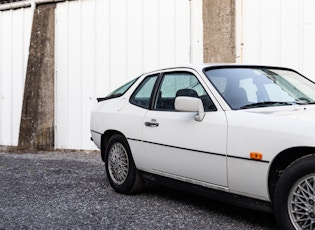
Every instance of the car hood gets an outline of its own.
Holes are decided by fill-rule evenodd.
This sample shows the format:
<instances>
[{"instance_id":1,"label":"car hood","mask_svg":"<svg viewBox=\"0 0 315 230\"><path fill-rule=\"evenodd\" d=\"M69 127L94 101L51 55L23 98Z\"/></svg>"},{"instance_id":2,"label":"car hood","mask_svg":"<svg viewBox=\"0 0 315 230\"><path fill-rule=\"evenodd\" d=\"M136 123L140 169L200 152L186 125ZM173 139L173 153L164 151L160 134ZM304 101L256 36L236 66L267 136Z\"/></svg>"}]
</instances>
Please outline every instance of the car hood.
<instances>
[{"instance_id":1,"label":"car hood","mask_svg":"<svg viewBox=\"0 0 315 230\"><path fill-rule=\"evenodd\" d=\"M299 106L290 106L276 107L272 107L257 109L252 109L246 111L248 112L262 114L281 117L291 119L308 122L315 123L315 105L309 105L303 106L297 105Z\"/></svg>"},{"instance_id":2,"label":"car hood","mask_svg":"<svg viewBox=\"0 0 315 230\"><path fill-rule=\"evenodd\" d=\"M277 153L287 149L299 146L308 147L314 147L315 133L315 105L309 105L303 106L299 105L295 105L291 106L285 106L269 107L250 109L238 110L227 113L227 118L229 126L229 149L233 150L233 153L237 153L240 157L244 152L253 151L250 149L259 149L259 152L263 152L266 154L264 159L271 161L274 156L272 153ZM246 139L246 146L238 143L244 143Z\"/></svg>"}]
</instances>

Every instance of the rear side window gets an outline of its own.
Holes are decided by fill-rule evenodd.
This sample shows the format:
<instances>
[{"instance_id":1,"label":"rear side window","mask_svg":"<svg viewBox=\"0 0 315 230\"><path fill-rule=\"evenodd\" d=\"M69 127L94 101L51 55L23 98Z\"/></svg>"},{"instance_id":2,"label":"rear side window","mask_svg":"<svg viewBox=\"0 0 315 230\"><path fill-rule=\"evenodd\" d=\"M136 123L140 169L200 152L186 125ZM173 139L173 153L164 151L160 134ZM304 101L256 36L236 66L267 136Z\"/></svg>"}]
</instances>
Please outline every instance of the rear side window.
<instances>
[{"instance_id":1,"label":"rear side window","mask_svg":"<svg viewBox=\"0 0 315 230\"><path fill-rule=\"evenodd\" d=\"M158 75L153 75L144 79L143 81L133 94L130 99L130 103L131 103L137 106L147 109L149 109L150 105L151 97L154 86L157 79Z\"/></svg>"},{"instance_id":2,"label":"rear side window","mask_svg":"<svg viewBox=\"0 0 315 230\"><path fill-rule=\"evenodd\" d=\"M134 79L125 84L112 92L108 95L107 94L106 98L111 98L118 97L122 95L135 83L138 78Z\"/></svg>"}]
</instances>

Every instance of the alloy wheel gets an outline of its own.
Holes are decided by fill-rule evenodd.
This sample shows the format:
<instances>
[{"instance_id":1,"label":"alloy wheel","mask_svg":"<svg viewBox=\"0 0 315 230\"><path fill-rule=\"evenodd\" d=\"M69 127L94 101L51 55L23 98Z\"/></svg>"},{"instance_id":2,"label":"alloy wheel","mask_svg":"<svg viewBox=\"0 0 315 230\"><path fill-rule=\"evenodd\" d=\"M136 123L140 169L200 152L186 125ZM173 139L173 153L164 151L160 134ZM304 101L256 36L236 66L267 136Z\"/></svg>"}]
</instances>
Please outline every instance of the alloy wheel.
<instances>
[{"instance_id":1,"label":"alloy wheel","mask_svg":"<svg viewBox=\"0 0 315 230\"><path fill-rule=\"evenodd\" d=\"M111 178L115 184L120 185L124 183L127 178L129 170L129 161L127 152L125 148L121 143L118 142L113 144L110 150L108 160L109 160L108 165L109 173L111 177Z\"/></svg>"},{"instance_id":2,"label":"alloy wheel","mask_svg":"<svg viewBox=\"0 0 315 230\"><path fill-rule=\"evenodd\" d=\"M288 211L291 222L296 229L311 230L315 229L315 174L310 174L303 177L296 182L292 188L288 198Z\"/></svg>"}]
</instances>

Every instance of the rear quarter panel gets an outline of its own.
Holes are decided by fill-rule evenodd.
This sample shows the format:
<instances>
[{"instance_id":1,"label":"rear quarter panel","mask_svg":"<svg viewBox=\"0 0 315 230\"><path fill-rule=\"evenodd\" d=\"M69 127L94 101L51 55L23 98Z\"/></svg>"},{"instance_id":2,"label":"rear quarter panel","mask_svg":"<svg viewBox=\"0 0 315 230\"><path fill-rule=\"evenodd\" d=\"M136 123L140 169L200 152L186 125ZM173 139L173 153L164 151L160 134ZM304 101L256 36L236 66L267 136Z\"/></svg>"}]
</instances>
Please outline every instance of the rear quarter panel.
<instances>
[{"instance_id":1,"label":"rear quarter panel","mask_svg":"<svg viewBox=\"0 0 315 230\"><path fill-rule=\"evenodd\" d=\"M142 139L142 130L144 122L144 117L147 111L148 110L130 104L126 97L122 97L120 98L112 99L100 102L93 110L91 114L91 132L96 145L100 148L101 135L109 130L113 130L123 134L127 140L131 149L135 163L138 168L144 168L143 155L143 146L140 144Z\"/></svg>"}]
</instances>

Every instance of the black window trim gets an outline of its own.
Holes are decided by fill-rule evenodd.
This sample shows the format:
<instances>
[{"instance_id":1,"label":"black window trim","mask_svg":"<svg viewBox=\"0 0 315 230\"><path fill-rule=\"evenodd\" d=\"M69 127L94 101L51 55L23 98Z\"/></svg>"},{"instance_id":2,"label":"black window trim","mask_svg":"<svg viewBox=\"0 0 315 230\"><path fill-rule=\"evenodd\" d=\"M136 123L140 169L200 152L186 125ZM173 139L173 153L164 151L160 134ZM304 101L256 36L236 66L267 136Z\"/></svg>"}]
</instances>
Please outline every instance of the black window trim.
<instances>
[{"instance_id":1,"label":"black window trim","mask_svg":"<svg viewBox=\"0 0 315 230\"><path fill-rule=\"evenodd\" d=\"M156 100L156 98L158 94L158 92L160 88L161 82L163 81L164 77L164 73L160 72L158 75L157 79L153 88L150 100L150 103L149 110L154 110L154 103Z\"/></svg>"}]
</instances>

